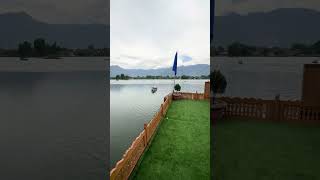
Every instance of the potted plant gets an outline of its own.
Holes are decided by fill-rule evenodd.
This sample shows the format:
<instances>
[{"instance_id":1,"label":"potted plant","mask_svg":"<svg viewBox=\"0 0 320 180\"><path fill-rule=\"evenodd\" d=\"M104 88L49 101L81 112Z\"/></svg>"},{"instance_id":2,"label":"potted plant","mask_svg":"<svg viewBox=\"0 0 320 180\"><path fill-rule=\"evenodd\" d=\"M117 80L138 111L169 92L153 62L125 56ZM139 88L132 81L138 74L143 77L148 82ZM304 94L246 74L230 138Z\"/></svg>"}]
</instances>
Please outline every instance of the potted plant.
<instances>
[{"instance_id":1,"label":"potted plant","mask_svg":"<svg viewBox=\"0 0 320 180\"><path fill-rule=\"evenodd\" d=\"M179 84L175 84L174 89L175 91L173 93L173 99L176 100L180 98L181 96L181 94L179 93L181 89L181 86Z\"/></svg>"},{"instance_id":2,"label":"potted plant","mask_svg":"<svg viewBox=\"0 0 320 180\"><path fill-rule=\"evenodd\" d=\"M181 86L178 84L177 83L174 87L175 90L179 92L181 90Z\"/></svg>"},{"instance_id":3,"label":"potted plant","mask_svg":"<svg viewBox=\"0 0 320 180\"><path fill-rule=\"evenodd\" d=\"M224 108L225 110L226 104L226 103L222 101L217 100L217 96L224 93L226 89L227 85L227 82L225 76L218 70L214 70L210 75L211 80L211 84L212 90L211 89L212 97L212 104L211 108L213 124L215 124L215 123L217 119L222 117Z\"/></svg>"}]
</instances>

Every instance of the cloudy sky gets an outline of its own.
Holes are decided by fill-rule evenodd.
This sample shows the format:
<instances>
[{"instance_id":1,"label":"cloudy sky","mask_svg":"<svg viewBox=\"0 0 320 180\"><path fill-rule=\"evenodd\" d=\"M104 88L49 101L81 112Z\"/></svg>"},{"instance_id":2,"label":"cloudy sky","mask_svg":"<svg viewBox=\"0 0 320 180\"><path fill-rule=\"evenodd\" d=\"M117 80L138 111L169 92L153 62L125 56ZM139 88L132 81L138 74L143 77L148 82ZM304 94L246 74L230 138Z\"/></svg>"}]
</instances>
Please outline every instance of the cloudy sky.
<instances>
[{"instance_id":1,"label":"cloudy sky","mask_svg":"<svg viewBox=\"0 0 320 180\"><path fill-rule=\"evenodd\" d=\"M246 14L250 12L254 12L269 11L279 8L305 8L319 10L320 12L320 0L215 0L216 4L216 15L222 15L227 13L234 12L241 14Z\"/></svg>"},{"instance_id":2,"label":"cloudy sky","mask_svg":"<svg viewBox=\"0 0 320 180\"><path fill-rule=\"evenodd\" d=\"M24 11L35 18L42 21L50 23L79 23L83 24L90 23L99 23L108 24L109 16L109 5L110 0L0 0L0 13L13 12L20 11Z\"/></svg>"},{"instance_id":3,"label":"cloudy sky","mask_svg":"<svg viewBox=\"0 0 320 180\"><path fill-rule=\"evenodd\" d=\"M210 34L210 0L163 0L159 1L141 0L111 0L110 18L111 44L111 64L120 66L126 68L141 68L145 69L150 68L168 67L172 66L175 53L178 50L178 65L205 64L209 64L210 50L209 52Z\"/></svg>"}]
</instances>

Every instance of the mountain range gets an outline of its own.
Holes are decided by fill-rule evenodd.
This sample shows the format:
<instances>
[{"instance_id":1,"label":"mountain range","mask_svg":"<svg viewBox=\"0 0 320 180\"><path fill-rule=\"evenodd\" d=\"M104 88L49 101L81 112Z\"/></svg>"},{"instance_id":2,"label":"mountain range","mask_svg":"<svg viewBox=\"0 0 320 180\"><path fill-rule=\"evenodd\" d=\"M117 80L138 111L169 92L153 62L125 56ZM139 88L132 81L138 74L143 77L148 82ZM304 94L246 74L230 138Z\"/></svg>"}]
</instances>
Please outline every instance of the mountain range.
<instances>
[{"instance_id":1,"label":"mountain range","mask_svg":"<svg viewBox=\"0 0 320 180\"><path fill-rule=\"evenodd\" d=\"M225 46L230 44L236 41L250 45L261 46L269 46L290 47L294 43L306 43L310 44L320 40L320 12L315 10L299 8L283 8L279 9L276 9L272 11L251 13L244 15L233 13L222 16L215 16L214 35L213 44Z\"/></svg>"},{"instance_id":2,"label":"mountain range","mask_svg":"<svg viewBox=\"0 0 320 180\"><path fill-rule=\"evenodd\" d=\"M10 13L0 14L0 22L1 26L0 31L0 48L17 48L18 44L22 41L29 41L33 42L34 39L39 38L44 38L50 42L57 42L58 45L68 48L87 48L91 43L95 47L100 48L109 47L109 26L102 24L50 24L36 20L25 12L16 12Z\"/></svg>"},{"instance_id":3,"label":"mountain range","mask_svg":"<svg viewBox=\"0 0 320 180\"><path fill-rule=\"evenodd\" d=\"M287 47L296 42L310 44L320 40L320 23L318 23L320 18L320 12L315 10L299 8L282 8L267 12L257 12L244 15L233 13L215 17L214 32L214 37L213 44L226 46L236 41L250 45L263 46L272 46ZM55 41L60 45L69 48L85 48L92 44L97 48L109 47L110 33L110 26L102 24L51 24L40 21L23 12L14 12L10 13L0 14L0 48L17 48L18 43L25 40L32 41L36 38L41 37L47 39L50 43Z\"/></svg>"},{"instance_id":4,"label":"mountain range","mask_svg":"<svg viewBox=\"0 0 320 180\"><path fill-rule=\"evenodd\" d=\"M132 77L143 76L151 75L154 76L172 76L173 72L171 67L166 68L148 69L126 69L116 65L112 65L111 67L110 65L110 75L111 77L115 77L117 75L124 74ZM210 71L210 65L206 64L196 64L198 65L180 66L179 65L177 72L177 76L186 75L190 76L194 76L209 75Z\"/></svg>"}]
</instances>

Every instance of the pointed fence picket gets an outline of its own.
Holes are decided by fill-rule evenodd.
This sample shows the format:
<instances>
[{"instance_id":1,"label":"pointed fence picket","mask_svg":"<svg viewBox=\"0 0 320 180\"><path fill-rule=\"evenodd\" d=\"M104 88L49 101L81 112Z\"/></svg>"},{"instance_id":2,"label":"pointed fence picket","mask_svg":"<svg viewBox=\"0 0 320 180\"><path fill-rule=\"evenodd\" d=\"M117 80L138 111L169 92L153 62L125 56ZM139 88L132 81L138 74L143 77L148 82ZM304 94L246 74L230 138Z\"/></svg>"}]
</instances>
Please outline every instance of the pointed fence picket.
<instances>
[{"instance_id":1,"label":"pointed fence picket","mask_svg":"<svg viewBox=\"0 0 320 180\"><path fill-rule=\"evenodd\" d=\"M251 118L263 120L282 121L301 121L305 122L307 121L320 122L320 107L316 107L304 106L302 101L292 101L270 100L266 100L251 98L226 97L225 97L219 97L218 99L226 103L227 104L224 110L224 117L238 117Z\"/></svg>"}]
</instances>

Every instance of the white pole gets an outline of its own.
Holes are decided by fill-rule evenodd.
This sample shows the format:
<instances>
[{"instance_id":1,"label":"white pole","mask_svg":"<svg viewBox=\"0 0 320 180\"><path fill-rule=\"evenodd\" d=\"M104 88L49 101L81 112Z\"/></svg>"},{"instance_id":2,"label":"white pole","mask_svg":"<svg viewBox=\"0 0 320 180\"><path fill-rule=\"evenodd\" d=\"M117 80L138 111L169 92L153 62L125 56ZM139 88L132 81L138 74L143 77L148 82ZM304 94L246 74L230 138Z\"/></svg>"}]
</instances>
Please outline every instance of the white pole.
<instances>
[{"instance_id":1,"label":"white pole","mask_svg":"<svg viewBox=\"0 0 320 180\"><path fill-rule=\"evenodd\" d=\"M176 76L175 74L174 81L173 91L174 93L175 82Z\"/></svg>"}]
</instances>

